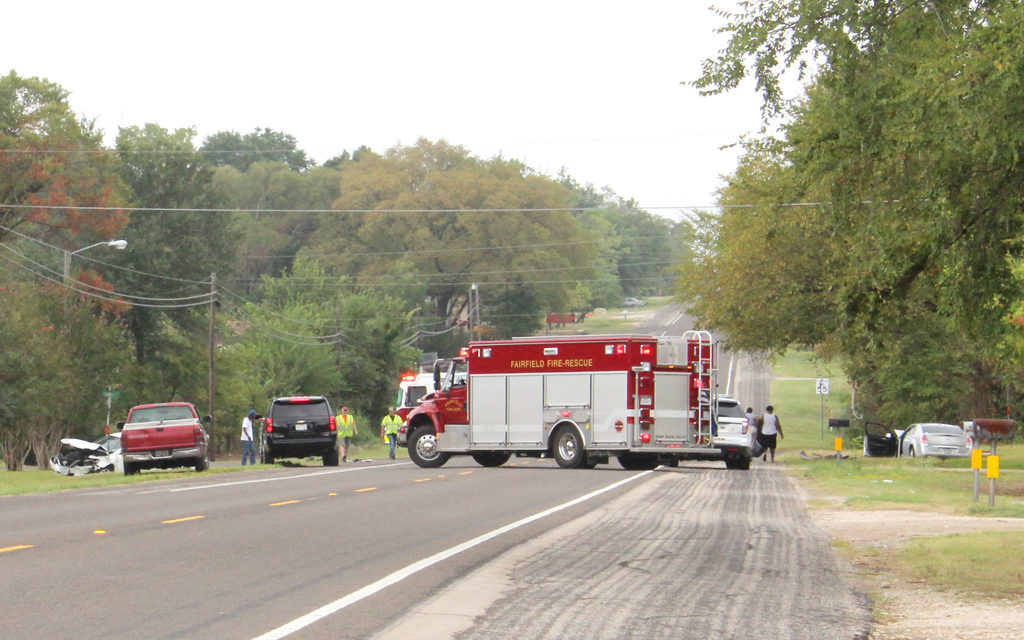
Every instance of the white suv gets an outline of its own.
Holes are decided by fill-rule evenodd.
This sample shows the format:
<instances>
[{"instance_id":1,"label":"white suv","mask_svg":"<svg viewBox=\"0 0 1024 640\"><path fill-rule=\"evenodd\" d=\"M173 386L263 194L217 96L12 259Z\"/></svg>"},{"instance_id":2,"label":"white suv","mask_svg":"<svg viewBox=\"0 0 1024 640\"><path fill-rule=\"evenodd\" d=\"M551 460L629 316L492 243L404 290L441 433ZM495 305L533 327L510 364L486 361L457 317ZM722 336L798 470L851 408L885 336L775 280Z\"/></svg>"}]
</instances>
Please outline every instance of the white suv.
<instances>
[{"instance_id":1,"label":"white suv","mask_svg":"<svg viewBox=\"0 0 1024 640\"><path fill-rule=\"evenodd\" d=\"M754 429L749 425L743 409L738 400L727 396L719 395L718 402L717 433L714 439L715 446L722 450L728 469L749 469L754 435Z\"/></svg>"}]
</instances>

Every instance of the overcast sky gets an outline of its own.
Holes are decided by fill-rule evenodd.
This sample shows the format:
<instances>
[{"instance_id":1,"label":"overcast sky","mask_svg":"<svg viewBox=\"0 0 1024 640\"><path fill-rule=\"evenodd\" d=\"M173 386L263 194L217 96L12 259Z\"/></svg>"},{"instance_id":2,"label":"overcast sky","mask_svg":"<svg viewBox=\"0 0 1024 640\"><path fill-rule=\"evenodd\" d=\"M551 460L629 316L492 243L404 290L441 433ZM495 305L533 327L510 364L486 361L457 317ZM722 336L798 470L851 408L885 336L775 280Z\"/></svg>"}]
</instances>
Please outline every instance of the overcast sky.
<instances>
[{"instance_id":1,"label":"overcast sky","mask_svg":"<svg viewBox=\"0 0 1024 640\"><path fill-rule=\"evenodd\" d=\"M578 182L606 186L656 212L678 219L676 212L656 208L710 205L721 175L734 170L738 151L719 148L758 128L759 100L749 88L723 97L703 98L685 83L697 77L702 59L714 55L725 42L713 29L723 21L706 8L710 0L489 2L353 1L227 2L218 0L165 2L61 1L40 3L12 2L3 7L4 34L0 42L0 72L43 77L66 88L74 111L97 121L111 145L119 127L155 123L168 129L196 127L198 147L206 136L225 129L246 133L263 126L296 136L299 146L318 162L365 144L378 152L422 138L448 140L485 159L501 154L554 177L563 166Z\"/></svg>"}]
</instances>

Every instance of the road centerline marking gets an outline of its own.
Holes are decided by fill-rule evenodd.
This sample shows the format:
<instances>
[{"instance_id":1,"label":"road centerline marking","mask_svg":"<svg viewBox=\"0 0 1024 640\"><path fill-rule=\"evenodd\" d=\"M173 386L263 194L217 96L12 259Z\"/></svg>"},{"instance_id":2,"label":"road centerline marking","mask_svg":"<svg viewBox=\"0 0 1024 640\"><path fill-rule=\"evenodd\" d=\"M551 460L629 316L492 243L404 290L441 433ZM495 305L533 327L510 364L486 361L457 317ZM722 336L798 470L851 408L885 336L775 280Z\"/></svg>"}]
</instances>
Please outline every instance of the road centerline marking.
<instances>
[{"instance_id":1,"label":"road centerline marking","mask_svg":"<svg viewBox=\"0 0 1024 640\"><path fill-rule=\"evenodd\" d=\"M202 519L206 517L205 515L197 515L195 516L191 516L174 519L166 520L162 521L162 524L172 524L190 521Z\"/></svg>"},{"instance_id":2,"label":"road centerline marking","mask_svg":"<svg viewBox=\"0 0 1024 640\"><path fill-rule=\"evenodd\" d=\"M26 549L33 548L35 545L17 545L4 548L0 548L0 553Z\"/></svg>"},{"instance_id":3,"label":"road centerline marking","mask_svg":"<svg viewBox=\"0 0 1024 640\"><path fill-rule=\"evenodd\" d=\"M275 507L279 506L283 506L293 504L300 502L301 501L296 499L294 500L283 501L275 503L271 503L269 506Z\"/></svg>"}]
</instances>

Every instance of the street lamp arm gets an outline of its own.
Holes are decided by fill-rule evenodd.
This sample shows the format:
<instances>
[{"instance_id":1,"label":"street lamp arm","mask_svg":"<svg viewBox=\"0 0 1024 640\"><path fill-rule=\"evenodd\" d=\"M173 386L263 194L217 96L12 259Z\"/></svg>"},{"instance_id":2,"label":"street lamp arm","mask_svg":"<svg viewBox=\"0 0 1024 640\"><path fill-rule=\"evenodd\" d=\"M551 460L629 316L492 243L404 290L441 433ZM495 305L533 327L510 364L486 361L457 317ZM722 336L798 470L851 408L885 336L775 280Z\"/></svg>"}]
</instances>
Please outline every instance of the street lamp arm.
<instances>
[{"instance_id":1,"label":"street lamp arm","mask_svg":"<svg viewBox=\"0 0 1024 640\"><path fill-rule=\"evenodd\" d=\"M66 282L70 277L70 268L71 256L92 248L99 246L106 246L121 250L125 250L128 241L121 239L105 241L95 243L81 248L74 251L64 251L63 260L63 277Z\"/></svg>"},{"instance_id":2,"label":"street lamp arm","mask_svg":"<svg viewBox=\"0 0 1024 640\"><path fill-rule=\"evenodd\" d=\"M122 239L115 240L98 242L76 250L68 252L68 255L74 255L97 246L103 245L122 250L126 249L127 241Z\"/></svg>"}]
</instances>

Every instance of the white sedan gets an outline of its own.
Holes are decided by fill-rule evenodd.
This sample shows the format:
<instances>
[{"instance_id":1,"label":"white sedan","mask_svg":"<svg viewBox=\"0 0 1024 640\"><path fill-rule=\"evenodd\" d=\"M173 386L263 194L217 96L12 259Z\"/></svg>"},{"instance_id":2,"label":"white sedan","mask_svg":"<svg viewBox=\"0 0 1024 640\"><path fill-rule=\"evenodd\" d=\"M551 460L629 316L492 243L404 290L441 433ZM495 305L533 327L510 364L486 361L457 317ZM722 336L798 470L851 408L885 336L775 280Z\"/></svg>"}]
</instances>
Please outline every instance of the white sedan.
<instances>
[{"instance_id":1,"label":"white sedan","mask_svg":"<svg viewBox=\"0 0 1024 640\"><path fill-rule=\"evenodd\" d=\"M971 437L958 425L939 423L916 423L909 426L900 438L900 456L907 457L926 456L943 457L970 457L973 443Z\"/></svg>"},{"instance_id":2,"label":"white sedan","mask_svg":"<svg viewBox=\"0 0 1024 640\"><path fill-rule=\"evenodd\" d=\"M71 438L61 439L61 449L50 461L50 465L54 472L63 475L78 475L106 471L123 472L123 462L121 452L121 433L114 433L103 437L94 442Z\"/></svg>"}]
</instances>

